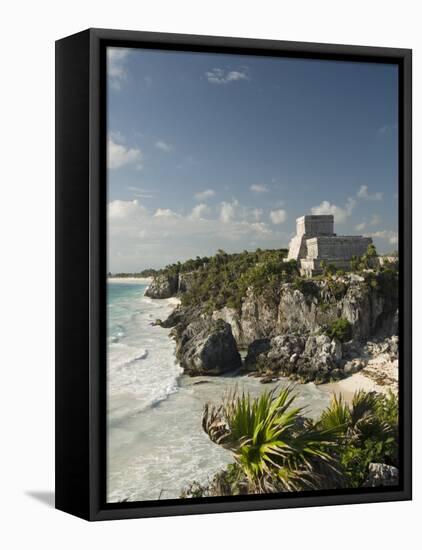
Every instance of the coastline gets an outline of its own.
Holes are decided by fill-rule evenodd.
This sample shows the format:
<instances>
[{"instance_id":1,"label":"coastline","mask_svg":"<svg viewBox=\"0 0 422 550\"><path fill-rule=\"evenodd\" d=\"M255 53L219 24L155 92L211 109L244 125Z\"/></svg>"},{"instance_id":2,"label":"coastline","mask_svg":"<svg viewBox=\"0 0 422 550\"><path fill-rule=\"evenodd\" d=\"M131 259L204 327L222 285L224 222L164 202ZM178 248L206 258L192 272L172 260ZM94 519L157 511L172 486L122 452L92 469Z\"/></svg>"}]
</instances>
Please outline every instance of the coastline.
<instances>
[{"instance_id":1,"label":"coastline","mask_svg":"<svg viewBox=\"0 0 422 550\"><path fill-rule=\"evenodd\" d=\"M177 499L192 480L206 484L213 475L233 462L233 456L225 449L212 442L204 432L201 425L203 408L207 401L218 405L228 389L236 387L256 397L265 391L291 385L292 381L284 376L264 385L259 378L233 374L191 376L181 368L175 353L175 341L169 337L170 329L156 324L154 320L167 318L181 302L178 297L159 299L142 296L136 283L149 287L153 279L127 278L109 278L107 282L118 283L112 290L124 303L114 305L110 311L126 316L116 324L117 338L111 343L117 363L109 366L108 405L108 481L107 498L108 502L166 499ZM374 391L384 393L394 384L395 361L388 361L388 353L365 358L366 366L357 373L336 382L321 384L296 382L297 404L306 409L308 417L317 418L328 405L333 394L342 394L346 402L350 403L356 390ZM172 467L167 469L162 466L168 461L171 456ZM119 283L129 283L120 287Z\"/></svg>"},{"instance_id":2,"label":"coastline","mask_svg":"<svg viewBox=\"0 0 422 550\"><path fill-rule=\"evenodd\" d=\"M337 395L341 394L347 403L351 402L356 391L362 390L366 392L370 392L374 391L378 393L386 394L390 391L397 394L398 390L398 361L384 362L377 357L368 361L368 365L358 372L344 379L334 382L324 384L320 387L328 393Z\"/></svg>"},{"instance_id":3,"label":"coastline","mask_svg":"<svg viewBox=\"0 0 422 550\"><path fill-rule=\"evenodd\" d=\"M146 284L150 285L153 279L152 277L139 278L137 277L107 277L107 283L131 283L136 282L140 284Z\"/></svg>"},{"instance_id":4,"label":"coastline","mask_svg":"<svg viewBox=\"0 0 422 550\"><path fill-rule=\"evenodd\" d=\"M107 502L179 498L182 491L193 479L205 484L216 473L233 461L232 453L210 441L202 428L202 412L206 402L219 403L229 388L237 387L240 391L244 390L254 396L278 386L290 385L289 379L283 379L268 385L261 384L259 379L236 375L204 376L192 377L183 373L175 357L175 341L169 337L170 330L153 324L154 320L175 309L179 303L179 299L175 297L160 300L147 297L127 298L120 311L126 316L127 324L119 320L119 328L124 334L112 346L118 363L108 365L108 426ZM317 417L328 404L330 396L319 387L313 384L298 387L298 406L309 407L309 415ZM130 345L128 352L121 360L121 353L124 345ZM165 468L168 458L171 457L171 468ZM115 306L111 310L115 312L120 308Z\"/></svg>"},{"instance_id":5,"label":"coastline","mask_svg":"<svg viewBox=\"0 0 422 550\"><path fill-rule=\"evenodd\" d=\"M329 382L317 385L313 381L306 384L296 383L299 385L311 385L317 387L331 395L341 395L347 403L351 403L354 395L357 391L362 390L366 392L373 392L386 394L390 391L397 394L398 392L398 360L393 361L389 361L388 356L384 354L380 354L369 359L366 365L362 370L336 382ZM181 304L181 300L175 296L166 300L174 306L172 312ZM183 368L181 374L182 380L180 386L187 385L183 380L192 378L184 373ZM124 282L128 279L133 282L139 281L142 279L132 278L115 278L119 282ZM286 380L282 377L269 386L274 388L277 384ZM153 280L153 277L143 279L149 286ZM208 378L207 376L202 377L198 376L197 379ZM238 375L239 381L244 377ZM242 357L242 362L244 361L244 357ZM264 391L265 387L261 390Z\"/></svg>"}]
</instances>

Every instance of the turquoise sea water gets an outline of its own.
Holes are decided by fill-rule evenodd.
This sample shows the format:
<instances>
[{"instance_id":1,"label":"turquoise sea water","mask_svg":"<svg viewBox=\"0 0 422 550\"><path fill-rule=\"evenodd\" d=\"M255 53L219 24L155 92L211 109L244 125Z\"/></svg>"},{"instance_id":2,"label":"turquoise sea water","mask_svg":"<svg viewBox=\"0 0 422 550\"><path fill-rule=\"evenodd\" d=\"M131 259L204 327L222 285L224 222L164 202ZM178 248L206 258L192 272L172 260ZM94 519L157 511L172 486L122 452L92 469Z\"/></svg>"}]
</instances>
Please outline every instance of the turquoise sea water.
<instances>
[{"instance_id":1,"label":"turquoise sea water","mask_svg":"<svg viewBox=\"0 0 422 550\"><path fill-rule=\"evenodd\" d=\"M178 302L174 299L153 300L144 296L148 281L134 282L108 282L108 295L107 407L108 411L107 460L108 464L107 487L108 502L178 498L183 487L193 480L204 482L218 470L232 461L232 454L211 442L201 429L202 410L206 401L219 402L227 388L235 385L256 395L274 385L261 385L258 379L243 377L191 377L184 376L174 357L175 343L169 336L169 330L152 324L157 318L165 319ZM329 397L327 392L312 384L298 385L298 405L308 405L310 414L317 415L328 403ZM287 380L278 384L288 384Z\"/></svg>"}]
</instances>

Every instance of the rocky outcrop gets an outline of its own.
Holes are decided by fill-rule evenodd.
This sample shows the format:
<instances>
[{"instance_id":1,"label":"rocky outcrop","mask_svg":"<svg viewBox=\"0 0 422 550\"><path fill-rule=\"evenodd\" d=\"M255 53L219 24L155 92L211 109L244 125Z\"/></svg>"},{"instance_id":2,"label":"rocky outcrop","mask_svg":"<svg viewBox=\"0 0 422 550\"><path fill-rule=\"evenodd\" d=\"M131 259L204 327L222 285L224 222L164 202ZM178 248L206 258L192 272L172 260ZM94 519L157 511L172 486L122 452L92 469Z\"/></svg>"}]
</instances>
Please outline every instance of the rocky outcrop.
<instances>
[{"instance_id":1,"label":"rocky outcrop","mask_svg":"<svg viewBox=\"0 0 422 550\"><path fill-rule=\"evenodd\" d=\"M283 334L270 339L257 340L249 346L245 362L246 370L256 371L266 379L273 379L278 376L287 376L293 379L303 382L315 381L317 383L327 382L332 379L337 379L343 377L343 368L345 364L343 357L342 345L337 339L331 339L324 334L307 336L296 334Z\"/></svg>"},{"instance_id":2,"label":"rocky outcrop","mask_svg":"<svg viewBox=\"0 0 422 550\"><path fill-rule=\"evenodd\" d=\"M365 365L364 375L375 383L377 390L384 393L390 390L396 393L398 392L399 364L398 363L399 349L398 345L399 341L398 336L393 335L389 338L385 338L381 340L373 341L369 341L360 349L360 359L355 360L364 361Z\"/></svg>"},{"instance_id":3,"label":"rocky outcrop","mask_svg":"<svg viewBox=\"0 0 422 550\"><path fill-rule=\"evenodd\" d=\"M399 343L398 336L394 335L389 338L386 338L380 341L371 341L367 342L364 348L366 353L370 355L375 356L386 355L390 361L398 359L399 347Z\"/></svg>"},{"instance_id":4,"label":"rocky outcrop","mask_svg":"<svg viewBox=\"0 0 422 550\"><path fill-rule=\"evenodd\" d=\"M397 331L398 323L396 294L385 291L385 282L375 273L368 278L354 274L310 280L301 279L293 283L284 283L269 296L265 291L258 294L250 287L239 309L224 307L211 313L201 305L177 308L161 325L171 329L177 343L177 355L182 366L187 374L221 374L241 367L238 349L248 349L243 370L257 373L265 382L283 375L304 382L313 381L320 383L336 380L354 373L367 366L372 358L381 354L388 361L397 357ZM187 290L194 279L194 274L183 274L175 281L156 277L147 294L167 297L168 292L179 293ZM349 341L328 329L341 319L347 326Z\"/></svg>"},{"instance_id":5,"label":"rocky outcrop","mask_svg":"<svg viewBox=\"0 0 422 550\"><path fill-rule=\"evenodd\" d=\"M295 333L279 335L269 339L259 339L249 345L243 368L247 372L254 372L266 381L274 380L281 376L287 377L304 383L312 381L316 383L322 383L338 380L365 369L365 374L380 386L397 391L398 375L398 337L394 336L380 340L363 343L353 340L343 343L336 338L331 338L324 334L311 334Z\"/></svg>"},{"instance_id":6,"label":"rocky outcrop","mask_svg":"<svg viewBox=\"0 0 422 550\"><path fill-rule=\"evenodd\" d=\"M241 318L236 310L228 307L223 308L212 313L212 318L215 320L222 320L229 324L231 327L233 335L239 347L244 347L243 328L241 322Z\"/></svg>"},{"instance_id":7,"label":"rocky outcrop","mask_svg":"<svg viewBox=\"0 0 422 550\"><path fill-rule=\"evenodd\" d=\"M189 291L195 278L195 273L174 273L170 274L164 273L155 276L145 293L145 296L155 299L164 299L179 295Z\"/></svg>"},{"instance_id":8,"label":"rocky outcrop","mask_svg":"<svg viewBox=\"0 0 422 550\"><path fill-rule=\"evenodd\" d=\"M195 280L195 273L193 272L189 272L185 273L180 273L178 277L178 281L177 294L181 294L190 291Z\"/></svg>"},{"instance_id":9,"label":"rocky outcrop","mask_svg":"<svg viewBox=\"0 0 422 550\"><path fill-rule=\"evenodd\" d=\"M152 282L145 292L145 296L156 299L164 299L169 298L173 296L177 293L178 285L178 275L165 275L161 274L153 278Z\"/></svg>"},{"instance_id":10,"label":"rocky outcrop","mask_svg":"<svg viewBox=\"0 0 422 550\"><path fill-rule=\"evenodd\" d=\"M368 476L364 484L365 488L366 487L395 486L399 484L399 471L396 467L389 465L381 463L370 463Z\"/></svg>"},{"instance_id":11,"label":"rocky outcrop","mask_svg":"<svg viewBox=\"0 0 422 550\"><path fill-rule=\"evenodd\" d=\"M239 369L242 363L230 325L221 320L214 320L200 316L195 318L178 324L177 323L172 332L176 340L176 355L185 373L192 376L203 375L219 375Z\"/></svg>"},{"instance_id":12,"label":"rocky outcrop","mask_svg":"<svg viewBox=\"0 0 422 550\"><path fill-rule=\"evenodd\" d=\"M226 307L213 313L213 317L222 319L230 324L238 345L245 348L254 341L265 338L271 338L280 334L305 333L317 333L337 319L344 319L350 322L353 340L365 341L375 336L386 337L398 333L397 298L385 292L375 285L368 284L363 277L355 274L349 274L344 276L318 281L303 281L299 287L293 283L284 283L275 299L269 300L265 293L256 294L251 287L243 300L240 312Z\"/></svg>"}]
</instances>

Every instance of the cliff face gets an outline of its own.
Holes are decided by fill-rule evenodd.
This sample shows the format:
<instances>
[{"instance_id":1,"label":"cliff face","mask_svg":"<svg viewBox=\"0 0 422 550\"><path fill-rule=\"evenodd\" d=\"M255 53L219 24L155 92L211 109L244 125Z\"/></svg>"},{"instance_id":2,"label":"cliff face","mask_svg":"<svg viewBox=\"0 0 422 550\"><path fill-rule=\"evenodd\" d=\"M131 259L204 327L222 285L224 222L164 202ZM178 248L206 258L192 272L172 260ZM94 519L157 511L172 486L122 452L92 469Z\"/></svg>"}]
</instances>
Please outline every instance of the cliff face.
<instances>
[{"instance_id":1,"label":"cliff face","mask_svg":"<svg viewBox=\"0 0 422 550\"><path fill-rule=\"evenodd\" d=\"M173 276L169 275L160 274L154 278L152 282L145 292L145 296L156 299L164 299L169 298L176 295L178 291L178 275Z\"/></svg>"},{"instance_id":2,"label":"cliff face","mask_svg":"<svg viewBox=\"0 0 422 550\"><path fill-rule=\"evenodd\" d=\"M386 294L378 284L373 286L357 275L348 275L334 280L311 281L304 282L301 289L292 283L282 285L278 294L270 298L264 294L256 294L252 288L248 290L239 312L226 307L213 313L213 319L222 319L231 325L234 337L240 347L245 347L259 339L274 337L279 334L294 333L316 333L340 318L350 322L353 340L366 340L375 336L390 336L397 333L397 298L390 294Z\"/></svg>"},{"instance_id":3,"label":"cliff face","mask_svg":"<svg viewBox=\"0 0 422 550\"><path fill-rule=\"evenodd\" d=\"M397 282L393 274L378 272L363 276L352 274L310 280L300 279L292 283L286 283L257 292L250 286L238 309L227 307L210 312L200 305L187 307L180 306L162 325L174 328L172 333L177 343L177 354L181 364L189 374L219 374L242 367L237 349L243 348L248 350L243 368L247 371L254 371L265 379L270 380L280 375L287 376L304 382L314 380L322 383L354 372L366 364L359 359L364 345L369 339L390 337L398 332L398 307ZM147 296L161 298L189 291L194 275L186 274L175 278L159 276L148 290Z\"/></svg>"},{"instance_id":4,"label":"cliff face","mask_svg":"<svg viewBox=\"0 0 422 550\"><path fill-rule=\"evenodd\" d=\"M155 299L165 299L186 292L190 289L194 275L194 273L176 273L174 274L161 274L155 277L145 293L145 296Z\"/></svg>"}]
</instances>

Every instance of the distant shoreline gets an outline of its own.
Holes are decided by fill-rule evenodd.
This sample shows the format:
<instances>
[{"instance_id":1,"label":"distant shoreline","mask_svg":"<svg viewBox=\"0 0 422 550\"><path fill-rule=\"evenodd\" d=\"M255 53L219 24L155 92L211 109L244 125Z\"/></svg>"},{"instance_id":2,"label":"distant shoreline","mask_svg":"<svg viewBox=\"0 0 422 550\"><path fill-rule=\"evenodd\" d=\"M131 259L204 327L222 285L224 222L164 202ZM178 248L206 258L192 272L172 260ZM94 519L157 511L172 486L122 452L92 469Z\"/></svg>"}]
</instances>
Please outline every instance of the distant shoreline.
<instances>
[{"instance_id":1,"label":"distant shoreline","mask_svg":"<svg viewBox=\"0 0 422 550\"><path fill-rule=\"evenodd\" d=\"M107 277L107 282L125 283L126 282L137 282L143 284L150 284L154 278L150 277Z\"/></svg>"}]
</instances>

